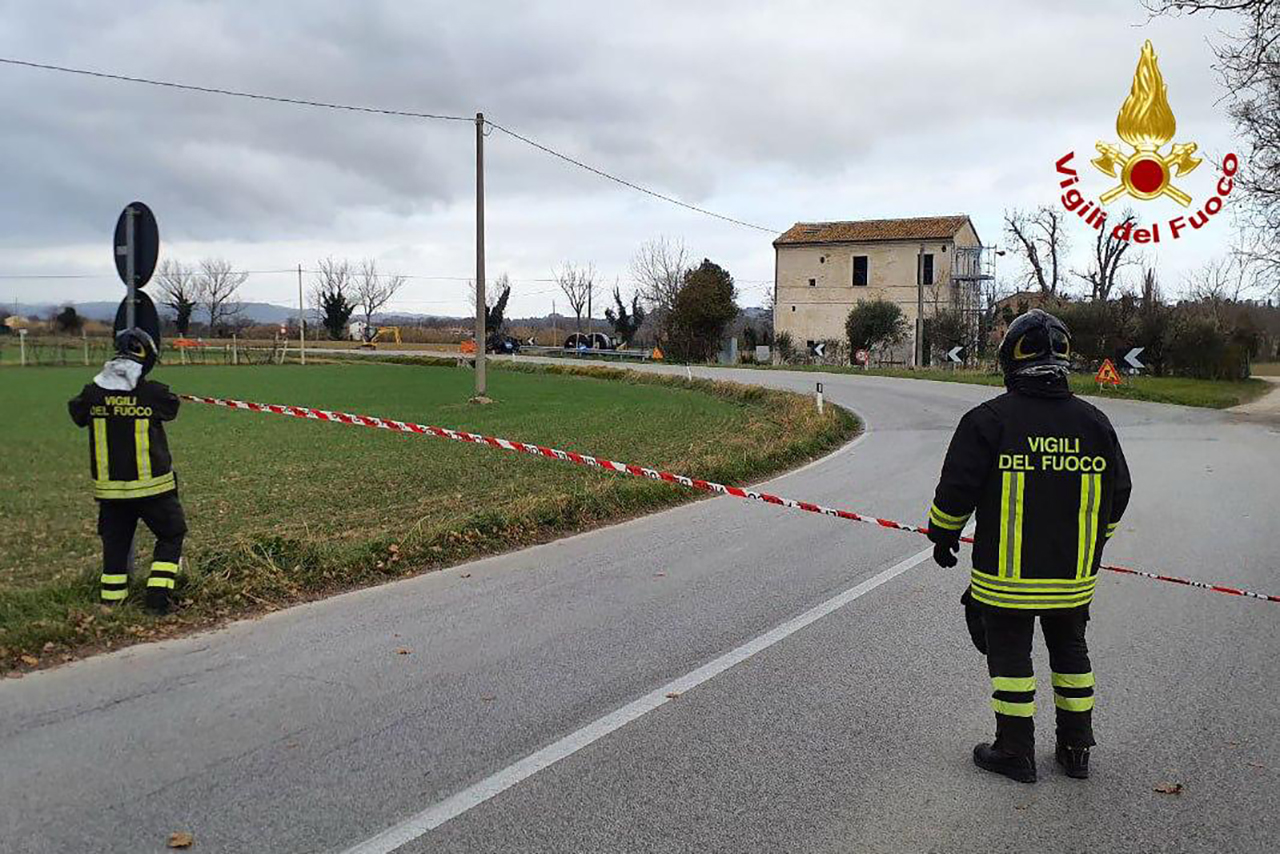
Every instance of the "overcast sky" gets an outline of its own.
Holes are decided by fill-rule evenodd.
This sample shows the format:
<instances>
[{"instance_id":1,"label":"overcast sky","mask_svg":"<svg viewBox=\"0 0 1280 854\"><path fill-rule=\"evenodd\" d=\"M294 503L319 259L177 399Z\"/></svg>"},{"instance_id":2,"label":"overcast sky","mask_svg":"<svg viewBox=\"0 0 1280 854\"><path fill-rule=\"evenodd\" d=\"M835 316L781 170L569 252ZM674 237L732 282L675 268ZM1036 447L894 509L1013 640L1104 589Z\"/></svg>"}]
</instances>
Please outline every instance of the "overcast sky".
<instances>
[{"instance_id":1,"label":"overcast sky","mask_svg":"<svg viewBox=\"0 0 1280 854\"><path fill-rule=\"evenodd\" d=\"M1148 19L1138 2L829 2L457 3L351 0L114 3L4 0L0 4L0 56L293 97L489 118L588 163L681 199L780 231L793 222L968 213L985 244L1004 244L1002 210L1057 202L1055 159L1074 149L1086 193L1096 198L1110 182L1086 163L1096 140L1110 139L1144 39L1155 44L1182 141L1196 141L1211 159L1235 149L1208 43L1232 18ZM111 273L110 231L122 205L137 197L152 205L161 226L163 256L190 261L217 254L250 271L314 265L319 256L374 257L384 271L420 276L469 277L474 271L474 129L471 124L333 112L0 66L0 146L5 202L0 208L0 275L99 274L86 280L0 279L0 299L38 301L117 299L122 287ZM555 294L545 280L560 261L593 262L604 281L630 291L628 260L641 241L660 235L683 239L696 256L713 258L736 276L743 305L759 305L772 284L774 236L708 218L624 189L494 132L486 141L488 276L506 272L516 281L511 314L546 313ZM1228 246L1231 223L1221 215L1204 231L1150 253L1168 287ZM417 278L391 308L441 314L468 312L463 282ZM254 274L242 298L286 304L296 300L296 276ZM1216 168L1210 160L1177 183L1200 202L1212 193ZM1184 211L1170 200L1142 204L1142 218L1162 221ZM1091 234L1072 221L1075 247L1086 251ZM1018 271L1008 256L1001 260L1001 279Z\"/></svg>"}]
</instances>

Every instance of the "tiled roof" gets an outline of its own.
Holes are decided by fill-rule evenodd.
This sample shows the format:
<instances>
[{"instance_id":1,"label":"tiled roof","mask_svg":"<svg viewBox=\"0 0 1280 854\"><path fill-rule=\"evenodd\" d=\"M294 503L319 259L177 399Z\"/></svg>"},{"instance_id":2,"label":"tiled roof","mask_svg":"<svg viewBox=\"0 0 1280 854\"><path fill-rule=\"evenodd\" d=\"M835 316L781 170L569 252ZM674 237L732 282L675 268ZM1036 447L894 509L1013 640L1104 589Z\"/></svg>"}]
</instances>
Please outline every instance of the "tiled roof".
<instances>
[{"instance_id":1,"label":"tiled roof","mask_svg":"<svg viewBox=\"0 0 1280 854\"><path fill-rule=\"evenodd\" d=\"M892 240L927 240L952 238L970 219L965 215L815 223L796 223L773 242L775 246L817 243L857 242Z\"/></svg>"}]
</instances>

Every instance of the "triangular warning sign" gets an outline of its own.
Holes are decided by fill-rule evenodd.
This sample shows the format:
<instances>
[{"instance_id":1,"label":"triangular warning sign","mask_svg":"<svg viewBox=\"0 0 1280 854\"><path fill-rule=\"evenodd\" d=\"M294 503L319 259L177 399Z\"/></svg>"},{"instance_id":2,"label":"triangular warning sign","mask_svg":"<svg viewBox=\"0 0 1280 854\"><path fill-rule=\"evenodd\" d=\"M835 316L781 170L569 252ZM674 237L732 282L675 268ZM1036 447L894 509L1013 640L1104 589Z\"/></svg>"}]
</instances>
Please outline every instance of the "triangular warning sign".
<instances>
[{"instance_id":1,"label":"triangular warning sign","mask_svg":"<svg viewBox=\"0 0 1280 854\"><path fill-rule=\"evenodd\" d=\"M1122 383L1122 379L1115 366L1112 361L1108 357L1103 363L1095 377L1096 382L1100 385L1105 384L1118 385Z\"/></svg>"},{"instance_id":2,"label":"triangular warning sign","mask_svg":"<svg viewBox=\"0 0 1280 854\"><path fill-rule=\"evenodd\" d=\"M664 356L663 352L659 348L655 346L651 354L651 358L655 360L663 360Z\"/></svg>"}]
</instances>

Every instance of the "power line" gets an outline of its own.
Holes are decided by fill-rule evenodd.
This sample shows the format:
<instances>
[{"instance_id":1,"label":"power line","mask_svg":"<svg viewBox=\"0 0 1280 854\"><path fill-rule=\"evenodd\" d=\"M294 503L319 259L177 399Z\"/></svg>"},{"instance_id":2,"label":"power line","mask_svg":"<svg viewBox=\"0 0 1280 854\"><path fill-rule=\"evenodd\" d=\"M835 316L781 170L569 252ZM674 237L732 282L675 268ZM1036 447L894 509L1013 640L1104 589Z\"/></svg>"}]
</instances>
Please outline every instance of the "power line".
<instances>
[{"instance_id":1,"label":"power line","mask_svg":"<svg viewBox=\"0 0 1280 854\"><path fill-rule=\"evenodd\" d=\"M174 82L51 64L0 57L0 63L16 66L179 90L335 110L423 119L474 122L472 117L363 106L295 98ZM635 183L585 163L528 137L486 119L485 124L549 155L610 181L674 205L729 223L767 233L778 234L780 229L766 227L709 210Z\"/></svg>"},{"instance_id":2,"label":"power line","mask_svg":"<svg viewBox=\"0 0 1280 854\"><path fill-rule=\"evenodd\" d=\"M345 111L424 119L475 122L473 117L380 108L286 97L152 79L0 57L0 63L31 68L79 75L96 78L143 84L158 87L256 100Z\"/></svg>"},{"instance_id":3,"label":"power line","mask_svg":"<svg viewBox=\"0 0 1280 854\"><path fill-rule=\"evenodd\" d=\"M601 177L650 196L701 214L744 227L772 234L780 233L780 229L766 227L717 213L645 187L594 167L486 119L485 123L497 130L543 152Z\"/></svg>"}]
</instances>

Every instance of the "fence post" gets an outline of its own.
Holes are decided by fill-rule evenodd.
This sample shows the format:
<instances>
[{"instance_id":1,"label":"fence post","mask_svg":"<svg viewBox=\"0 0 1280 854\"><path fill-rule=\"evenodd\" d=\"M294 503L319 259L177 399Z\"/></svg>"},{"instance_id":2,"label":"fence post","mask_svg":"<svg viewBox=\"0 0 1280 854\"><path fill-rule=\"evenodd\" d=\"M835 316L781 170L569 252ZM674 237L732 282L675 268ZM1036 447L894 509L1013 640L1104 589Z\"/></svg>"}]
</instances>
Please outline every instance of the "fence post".
<instances>
[{"instance_id":1,"label":"fence post","mask_svg":"<svg viewBox=\"0 0 1280 854\"><path fill-rule=\"evenodd\" d=\"M238 365L238 356L237 337L235 333L233 333L232 340L232 365Z\"/></svg>"},{"instance_id":2,"label":"fence post","mask_svg":"<svg viewBox=\"0 0 1280 854\"><path fill-rule=\"evenodd\" d=\"M26 349L25 345L27 334L27 329L19 329L20 347L20 366L26 367Z\"/></svg>"}]
</instances>

